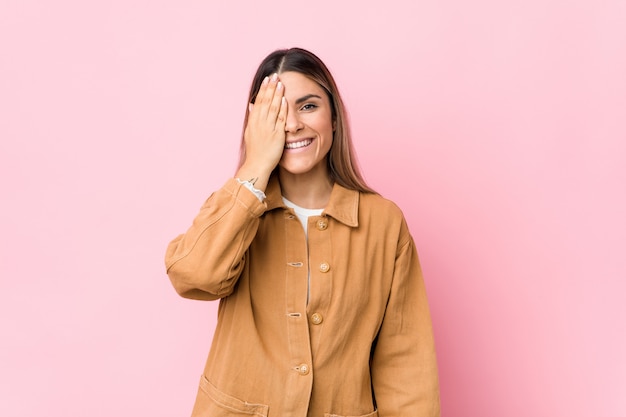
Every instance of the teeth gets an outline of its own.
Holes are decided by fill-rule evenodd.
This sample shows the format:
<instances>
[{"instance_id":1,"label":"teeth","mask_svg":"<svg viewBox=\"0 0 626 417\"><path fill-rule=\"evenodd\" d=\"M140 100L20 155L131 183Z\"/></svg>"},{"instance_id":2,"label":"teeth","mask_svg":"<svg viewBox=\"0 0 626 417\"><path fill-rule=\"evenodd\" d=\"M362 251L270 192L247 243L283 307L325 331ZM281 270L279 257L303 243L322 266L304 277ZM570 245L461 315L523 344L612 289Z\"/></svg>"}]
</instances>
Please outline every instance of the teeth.
<instances>
[{"instance_id":1,"label":"teeth","mask_svg":"<svg viewBox=\"0 0 626 417\"><path fill-rule=\"evenodd\" d=\"M295 149L307 146L312 142L312 139L308 139L304 140L286 144L285 147L287 149Z\"/></svg>"}]
</instances>

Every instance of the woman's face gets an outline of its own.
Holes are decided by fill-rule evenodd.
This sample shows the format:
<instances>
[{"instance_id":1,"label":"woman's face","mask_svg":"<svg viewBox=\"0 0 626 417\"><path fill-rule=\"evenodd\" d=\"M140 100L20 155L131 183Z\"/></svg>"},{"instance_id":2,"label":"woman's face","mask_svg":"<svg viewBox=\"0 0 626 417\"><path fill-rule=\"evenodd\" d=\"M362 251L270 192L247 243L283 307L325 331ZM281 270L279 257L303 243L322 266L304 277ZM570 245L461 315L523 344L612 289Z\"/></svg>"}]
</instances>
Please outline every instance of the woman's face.
<instances>
[{"instance_id":1,"label":"woman's face","mask_svg":"<svg viewBox=\"0 0 626 417\"><path fill-rule=\"evenodd\" d=\"M290 71L279 74L279 78L285 87L284 94L288 107L285 129L286 133L284 151L278 166L292 174L302 174L317 170L321 170L327 173L326 157L332 145L334 126L330 101L324 89L314 81L297 72Z\"/></svg>"}]
</instances>

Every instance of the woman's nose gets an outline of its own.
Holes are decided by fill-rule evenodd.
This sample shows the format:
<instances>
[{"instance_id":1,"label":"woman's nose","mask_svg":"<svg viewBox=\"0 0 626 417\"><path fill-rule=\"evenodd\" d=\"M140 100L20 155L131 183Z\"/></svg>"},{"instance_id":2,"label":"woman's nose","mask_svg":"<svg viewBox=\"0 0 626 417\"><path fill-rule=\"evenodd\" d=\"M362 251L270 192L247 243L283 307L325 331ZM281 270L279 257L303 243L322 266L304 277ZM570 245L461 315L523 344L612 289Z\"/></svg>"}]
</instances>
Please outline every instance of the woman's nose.
<instances>
[{"instance_id":1,"label":"woman's nose","mask_svg":"<svg viewBox=\"0 0 626 417\"><path fill-rule=\"evenodd\" d=\"M286 132L294 133L303 128L303 125L297 113L292 107L288 107L286 120L285 127Z\"/></svg>"}]
</instances>

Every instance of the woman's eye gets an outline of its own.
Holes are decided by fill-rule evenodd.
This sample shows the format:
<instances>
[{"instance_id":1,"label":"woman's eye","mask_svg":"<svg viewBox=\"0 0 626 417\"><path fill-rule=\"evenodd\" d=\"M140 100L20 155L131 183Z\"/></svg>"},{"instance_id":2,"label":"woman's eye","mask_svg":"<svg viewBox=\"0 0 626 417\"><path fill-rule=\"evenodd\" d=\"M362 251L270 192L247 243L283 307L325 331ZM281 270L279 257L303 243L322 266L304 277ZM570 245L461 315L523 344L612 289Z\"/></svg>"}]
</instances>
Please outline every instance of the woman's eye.
<instances>
[{"instance_id":1,"label":"woman's eye","mask_svg":"<svg viewBox=\"0 0 626 417\"><path fill-rule=\"evenodd\" d=\"M306 105L302 106L301 110L312 110L316 108L317 106L313 104L304 104Z\"/></svg>"}]
</instances>

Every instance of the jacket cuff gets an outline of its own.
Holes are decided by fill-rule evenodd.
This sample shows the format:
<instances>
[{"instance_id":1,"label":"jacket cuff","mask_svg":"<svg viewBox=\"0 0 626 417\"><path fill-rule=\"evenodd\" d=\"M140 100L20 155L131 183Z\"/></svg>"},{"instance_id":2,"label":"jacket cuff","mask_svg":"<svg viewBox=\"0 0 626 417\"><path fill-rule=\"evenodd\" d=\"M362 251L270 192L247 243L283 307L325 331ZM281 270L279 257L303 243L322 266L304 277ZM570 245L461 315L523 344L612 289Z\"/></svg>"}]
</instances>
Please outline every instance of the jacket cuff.
<instances>
[{"instance_id":1,"label":"jacket cuff","mask_svg":"<svg viewBox=\"0 0 626 417\"><path fill-rule=\"evenodd\" d=\"M259 217L266 211L267 207L266 203L264 201L260 201L256 194L250 190L241 182L234 178L230 178L224 185L223 189L230 193L235 199L237 204L244 206L252 216Z\"/></svg>"}]
</instances>

